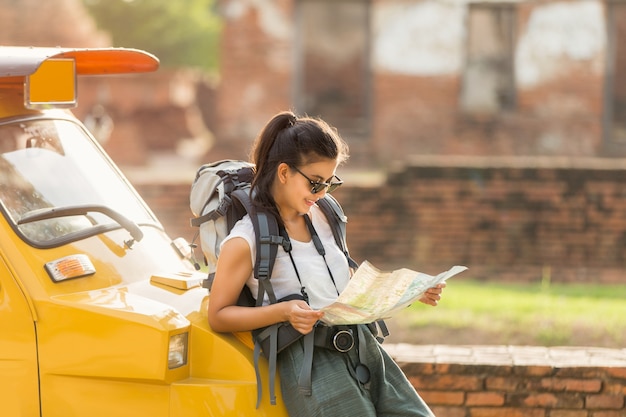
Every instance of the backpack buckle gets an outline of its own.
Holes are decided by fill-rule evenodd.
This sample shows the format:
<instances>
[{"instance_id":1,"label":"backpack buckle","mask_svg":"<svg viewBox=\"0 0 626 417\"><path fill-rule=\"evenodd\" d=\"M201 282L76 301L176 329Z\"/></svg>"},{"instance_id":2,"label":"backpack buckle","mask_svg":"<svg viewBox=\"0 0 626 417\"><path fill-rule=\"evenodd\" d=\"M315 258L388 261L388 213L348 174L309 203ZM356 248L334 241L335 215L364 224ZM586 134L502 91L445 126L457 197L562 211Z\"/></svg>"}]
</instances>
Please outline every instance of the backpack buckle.
<instances>
[{"instance_id":1,"label":"backpack buckle","mask_svg":"<svg viewBox=\"0 0 626 417\"><path fill-rule=\"evenodd\" d=\"M269 265L259 265L258 268L258 277L256 277L260 280L267 279L269 278Z\"/></svg>"},{"instance_id":2,"label":"backpack buckle","mask_svg":"<svg viewBox=\"0 0 626 417\"><path fill-rule=\"evenodd\" d=\"M290 240L286 239L282 236L271 235L269 236L263 236L258 240L263 244L278 245L282 246L285 252L290 252L292 247Z\"/></svg>"},{"instance_id":3,"label":"backpack buckle","mask_svg":"<svg viewBox=\"0 0 626 417\"><path fill-rule=\"evenodd\" d=\"M228 210L232 204L232 200L230 196L226 195L225 194L222 200L218 206L214 211L217 213L221 216L225 216L226 215Z\"/></svg>"}]
</instances>

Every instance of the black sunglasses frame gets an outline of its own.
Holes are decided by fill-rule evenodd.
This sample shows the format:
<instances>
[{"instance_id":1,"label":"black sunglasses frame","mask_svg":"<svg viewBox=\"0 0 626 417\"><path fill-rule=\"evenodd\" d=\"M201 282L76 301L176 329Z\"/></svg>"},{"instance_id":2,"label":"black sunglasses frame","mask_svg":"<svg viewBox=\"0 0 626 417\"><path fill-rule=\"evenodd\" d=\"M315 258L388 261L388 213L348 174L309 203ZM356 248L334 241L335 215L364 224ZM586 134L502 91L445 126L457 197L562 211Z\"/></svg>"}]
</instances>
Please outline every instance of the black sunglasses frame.
<instances>
[{"instance_id":1,"label":"black sunglasses frame","mask_svg":"<svg viewBox=\"0 0 626 417\"><path fill-rule=\"evenodd\" d=\"M314 181L296 167L292 166L293 170L294 169L307 180L308 180L311 186L310 190L312 194L317 194L326 189L326 193L331 193L344 183L338 176L334 175L332 176L338 181L334 182L328 182Z\"/></svg>"}]
</instances>

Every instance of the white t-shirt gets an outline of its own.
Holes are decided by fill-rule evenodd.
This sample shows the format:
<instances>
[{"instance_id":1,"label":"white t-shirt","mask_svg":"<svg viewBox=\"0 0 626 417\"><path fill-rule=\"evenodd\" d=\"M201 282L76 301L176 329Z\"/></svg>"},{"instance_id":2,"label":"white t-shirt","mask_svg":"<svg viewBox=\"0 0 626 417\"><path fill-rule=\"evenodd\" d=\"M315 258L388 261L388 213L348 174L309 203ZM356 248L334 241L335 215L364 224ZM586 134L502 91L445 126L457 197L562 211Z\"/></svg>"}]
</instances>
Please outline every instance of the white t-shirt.
<instances>
[{"instance_id":1,"label":"white t-shirt","mask_svg":"<svg viewBox=\"0 0 626 417\"><path fill-rule=\"evenodd\" d=\"M314 205L310 212L313 225L322 243L326 253L325 258L336 285L332 281L323 257L318 253L312 241L302 242L290 238L292 246L292 254L301 280L309 299L310 306L314 309L319 309L333 302L348 283L350 276L350 270L345 256L335 242L330 226L324 214L318 206ZM279 245L271 279L271 284L277 299L293 294L300 294L301 287L288 253ZM240 237L246 240L250 248L252 265L256 262L256 244L255 234L250 217L247 215L237 222L222 244L235 237ZM255 298L258 293L258 283L252 272L246 283ZM267 293L264 298L264 305L269 304Z\"/></svg>"}]
</instances>

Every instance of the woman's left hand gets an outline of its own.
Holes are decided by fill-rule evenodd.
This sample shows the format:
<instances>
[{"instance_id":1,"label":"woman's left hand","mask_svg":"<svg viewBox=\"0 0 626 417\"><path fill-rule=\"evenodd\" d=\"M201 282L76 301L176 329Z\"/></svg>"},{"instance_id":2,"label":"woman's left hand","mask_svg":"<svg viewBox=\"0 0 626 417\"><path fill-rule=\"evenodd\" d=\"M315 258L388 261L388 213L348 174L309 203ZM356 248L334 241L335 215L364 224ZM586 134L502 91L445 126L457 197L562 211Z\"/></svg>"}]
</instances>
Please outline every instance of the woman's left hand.
<instances>
[{"instance_id":1,"label":"woman's left hand","mask_svg":"<svg viewBox=\"0 0 626 417\"><path fill-rule=\"evenodd\" d=\"M441 298L442 291L446 286L445 282L434 287L428 289L424 294L419 300L421 302L433 306L437 306L438 302Z\"/></svg>"}]
</instances>

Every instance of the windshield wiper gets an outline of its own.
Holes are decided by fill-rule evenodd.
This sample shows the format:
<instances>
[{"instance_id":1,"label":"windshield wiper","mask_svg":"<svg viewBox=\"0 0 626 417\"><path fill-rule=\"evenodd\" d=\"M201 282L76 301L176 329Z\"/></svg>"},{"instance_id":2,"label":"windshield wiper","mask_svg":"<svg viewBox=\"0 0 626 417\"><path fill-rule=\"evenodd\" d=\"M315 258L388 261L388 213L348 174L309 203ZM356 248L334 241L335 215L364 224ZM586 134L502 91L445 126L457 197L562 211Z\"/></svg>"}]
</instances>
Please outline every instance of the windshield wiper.
<instances>
[{"instance_id":1,"label":"windshield wiper","mask_svg":"<svg viewBox=\"0 0 626 417\"><path fill-rule=\"evenodd\" d=\"M87 216L88 212L98 212L104 214L114 220L131 234L132 239L123 242L130 249L135 242L141 241L143 237L143 233L137 224L120 213L108 207L100 205L77 205L75 206L57 207L35 210L25 214L18 220L17 224L20 225L37 221L68 216L79 215Z\"/></svg>"}]
</instances>

